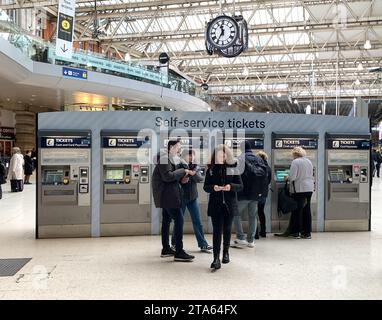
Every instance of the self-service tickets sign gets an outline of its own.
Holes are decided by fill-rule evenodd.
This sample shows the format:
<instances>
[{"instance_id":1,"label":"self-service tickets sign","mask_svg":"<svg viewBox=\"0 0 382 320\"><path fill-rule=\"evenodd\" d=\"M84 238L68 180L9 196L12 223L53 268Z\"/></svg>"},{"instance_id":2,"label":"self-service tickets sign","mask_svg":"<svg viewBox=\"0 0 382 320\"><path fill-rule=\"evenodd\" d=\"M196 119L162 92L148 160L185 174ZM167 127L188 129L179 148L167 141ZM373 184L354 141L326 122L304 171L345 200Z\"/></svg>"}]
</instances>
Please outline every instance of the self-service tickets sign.
<instances>
[{"instance_id":1,"label":"self-service tickets sign","mask_svg":"<svg viewBox=\"0 0 382 320\"><path fill-rule=\"evenodd\" d=\"M67 58L71 58L72 56L73 49L72 45L74 28L75 6L75 0L59 0L58 11L57 31L56 46L56 55Z\"/></svg>"}]
</instances>

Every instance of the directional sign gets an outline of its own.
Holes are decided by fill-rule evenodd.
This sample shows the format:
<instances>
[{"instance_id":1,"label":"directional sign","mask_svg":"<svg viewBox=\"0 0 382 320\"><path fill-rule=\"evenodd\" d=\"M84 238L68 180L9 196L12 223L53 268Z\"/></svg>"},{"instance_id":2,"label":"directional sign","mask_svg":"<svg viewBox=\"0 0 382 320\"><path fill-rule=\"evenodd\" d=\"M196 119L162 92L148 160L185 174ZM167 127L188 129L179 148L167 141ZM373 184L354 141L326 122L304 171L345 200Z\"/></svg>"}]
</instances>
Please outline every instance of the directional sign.
<instances>
[{"instance_id":1,"label":"directional sign","mask_svg":"<svg viewBox=\"0 0 382 320\"><path fill-rule=\"evenodd\" d=\"M86 79L87 81L88 75L86 70L72 68L64 67L62 69L62 75L66 77L70 77L80 79Z\"/></svg>"},{"instance_id":2,"label":"directional sign","mask_svg":"<svg viewBox=\"0 0 382 320\"><path fill-rule=\"evenodd\" d=\"M74 26L75 4L75 0L59 0L59 7L57 27L56 50L56 55L67 58L71 58L73 50L72 49L72 43Z\"/></svg>"}]
</instances>

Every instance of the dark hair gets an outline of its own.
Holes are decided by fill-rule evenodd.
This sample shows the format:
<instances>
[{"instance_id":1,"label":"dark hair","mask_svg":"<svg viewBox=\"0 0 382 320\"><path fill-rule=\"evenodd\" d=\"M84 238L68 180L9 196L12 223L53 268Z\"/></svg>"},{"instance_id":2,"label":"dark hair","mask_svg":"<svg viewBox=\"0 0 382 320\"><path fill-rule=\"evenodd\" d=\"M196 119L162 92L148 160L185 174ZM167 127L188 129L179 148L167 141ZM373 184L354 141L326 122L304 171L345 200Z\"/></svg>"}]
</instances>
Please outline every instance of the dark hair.
<instances>
[{"instance_id":1,"label":"dark hair","mask_svg":"<svg viewBox=\"0 0 382 320\"><path fill-rule=\"evenodd\" d=\"M26 150L26 152L24 153L28 154L28 153L33 151L30 150Z\"/></svg>"},{"instance_id":2,"label":"dark hair","mask_svg":"<svg viewBox=\"0 0 382 320\"><path fill-rule=\"evenodd\" d=\"M167 146L167 150L169 151L171 147L176 145L176 144L180 142L180 139L176 139L178 140L169 140Z\"/></svg>"}]
</instances>

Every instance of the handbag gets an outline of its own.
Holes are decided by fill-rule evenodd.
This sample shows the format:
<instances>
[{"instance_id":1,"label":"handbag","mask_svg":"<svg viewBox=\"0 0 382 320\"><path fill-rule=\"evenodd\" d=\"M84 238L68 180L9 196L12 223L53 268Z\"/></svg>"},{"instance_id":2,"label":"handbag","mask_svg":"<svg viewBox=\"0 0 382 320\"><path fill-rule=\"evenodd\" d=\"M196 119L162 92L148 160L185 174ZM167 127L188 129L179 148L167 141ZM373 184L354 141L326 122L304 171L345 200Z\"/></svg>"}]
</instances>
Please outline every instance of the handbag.
<instances>
[{"instance_id":1,"label":"handbag","mask_svg":"<svg viewBox=\"0 0 382 320\"><path fill-rule=\"evenodd\" d=\"M278 192L278 213L280 217L283 214L287 214L297 209L298 206L297 201L292 198L288 189L288 183L286 182L284 186L284 188L280 188Z\"/></svg>"}]
</instances>

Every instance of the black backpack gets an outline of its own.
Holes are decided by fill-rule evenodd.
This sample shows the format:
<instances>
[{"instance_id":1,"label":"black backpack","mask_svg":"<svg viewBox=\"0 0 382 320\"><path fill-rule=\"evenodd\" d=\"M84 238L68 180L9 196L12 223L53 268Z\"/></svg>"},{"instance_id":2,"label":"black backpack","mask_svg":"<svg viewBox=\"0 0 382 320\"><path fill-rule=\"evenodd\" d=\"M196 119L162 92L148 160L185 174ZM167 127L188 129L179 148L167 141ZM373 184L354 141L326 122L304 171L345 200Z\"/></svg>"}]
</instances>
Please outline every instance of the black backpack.
<instances>
[{"instance_id":1,"label":"black backpack","mask_svg":"<svg viewBox=\"0 0 382 320\"><path fill-rule=\"evenodd\" d=\"M257 157L259 159L254 158L253 161L248 159L245 160L245 171L242 177L245 193L247 197L253 200L257 200L262 197L262 195L267 193L268 187L268 169L266 165L261 158Z\"/></svg>"}]
</instances>

